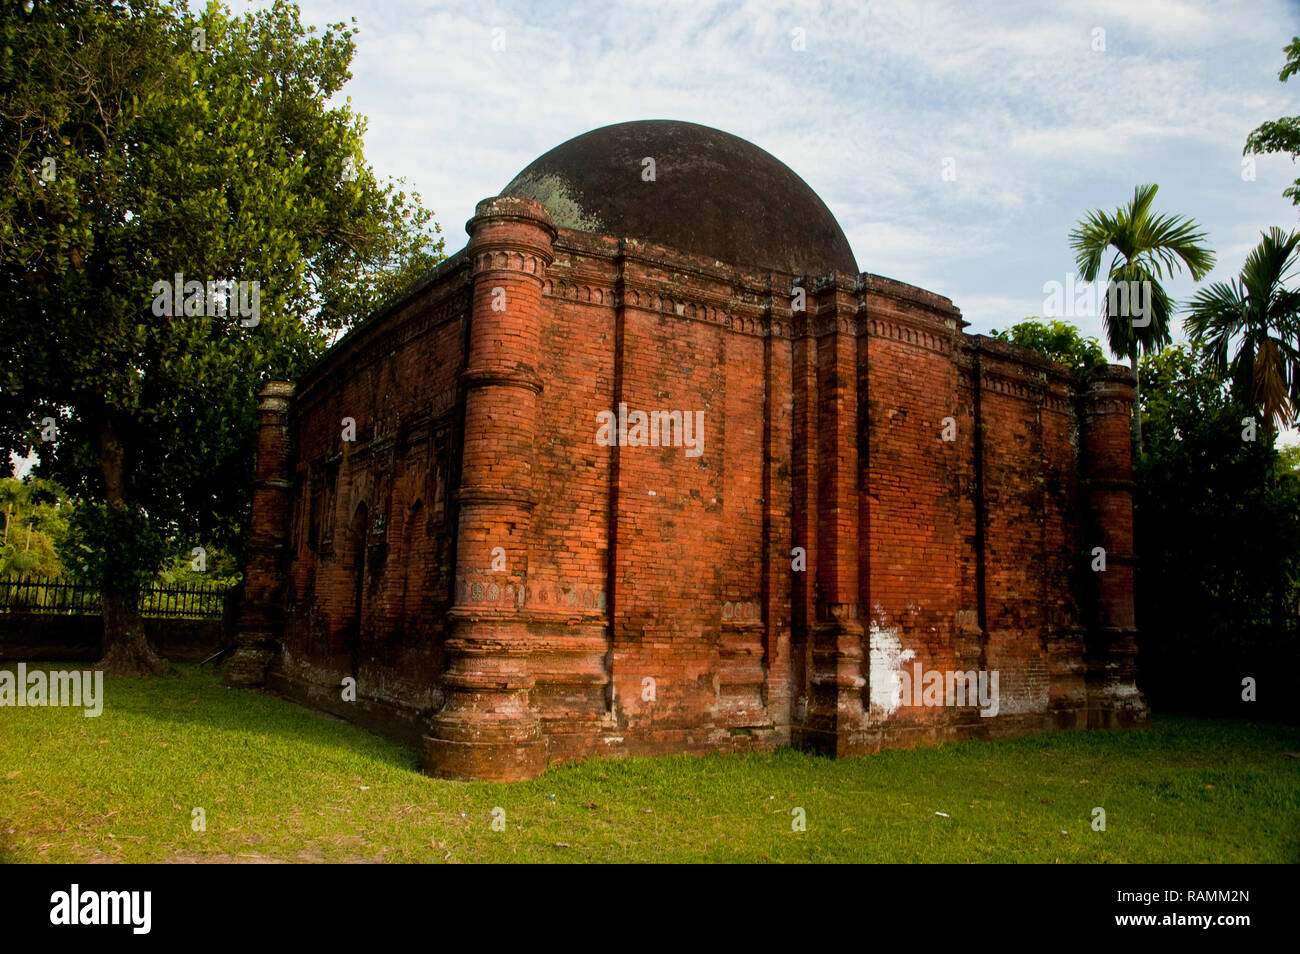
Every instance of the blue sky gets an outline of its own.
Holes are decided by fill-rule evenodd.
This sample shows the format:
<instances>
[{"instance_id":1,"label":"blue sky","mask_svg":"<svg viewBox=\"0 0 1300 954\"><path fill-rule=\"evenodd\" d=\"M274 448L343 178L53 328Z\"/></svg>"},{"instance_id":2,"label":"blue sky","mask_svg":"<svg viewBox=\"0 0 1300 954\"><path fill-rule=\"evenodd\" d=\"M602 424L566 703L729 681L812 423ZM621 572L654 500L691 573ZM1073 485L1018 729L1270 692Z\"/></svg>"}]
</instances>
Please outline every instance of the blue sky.
<instances>
[{"instance_id":1,"label":"blue sky","mask_svg":"<svg viewBox=\"0 0 1300 954\"><path fill-rule=\"evenodd\" d=\"M360 33L347 96L368 121L366 156L379 174L405 177L435 212L452 252L465 244L464 224L479 199L495 194L538 154L585 130L625 120L667 117L715 126L754 142L790 165L818 192L844 227L861 268L949 295L978 332L1044 312L1045 282L1064 282L1073 265L1067 234L1086 209L1116 207L1142 182L1158 182L1157 209L1193 216L1220 257L1213 280L1234 276L1263 228L1300 226L1300 214L1280 193L1298 175L1287 157L1260 157L1253 182L1242 179L1245 136L1262 121L1300 112L1300 79L1279 83L1283 47L1300 28L1300 12L1294 4L1111 0L1073 3L721 3L621 0L571 4L301 0L303 21L320 24L356 17ZM1087 334L1101 333L1095 315L1068 316ZM1196 286L1185 277L1168 286L1177 299L1190 297ZM795 30L803 30L804 50L795 50ZM941 175L949 157L956 179ZM258 5L234 0L234 11Z\"/></svg>"},{"instance_id":2,"label":"blue sky","mask_svg":"<svg viewBox=\"0 0 1300 954\"><path fill-rule=\"evenodd\" d=\"M1232 278L1265 227L1300 227L1298 210L1280 193L1299 174L1287 156L1258 157L1254 181L1243 180L1242 150L1247 134L1262 121L1300 112L1300 78L1281 84L1282 49L1300 29L1300 7L1270 0L1218 3L1183 0L1101 0L1063 3L881 2L706 2L702 0L600 0L591 3L405 2L401 0L300 0L302 20L320 25L356 17L358 48L345 94L367 119L366 158L381 176L404 177L434 211L451 253L465 243L464 225L478 200L495 194L538 154L591 128L631 119L664 118L701 122L746 138L782 159L818 192L845 229L860 267L950 296L977 333L1045 312L1045 282L1065 282L1074 265L1067 234L1086 210L1119 206L1143 182L1158 182L1157 209L1192 216L1203 226L1220 262L1209 280ZM1095 314L1065 315L1086 334L1102 337ZM1197 286L1185 277L1167 285L1175 299L1186 300ZM229 0L233 12L269 5L263 0ZM942 177L948 157L956 178Z\"/></svg>"}]
</instances>

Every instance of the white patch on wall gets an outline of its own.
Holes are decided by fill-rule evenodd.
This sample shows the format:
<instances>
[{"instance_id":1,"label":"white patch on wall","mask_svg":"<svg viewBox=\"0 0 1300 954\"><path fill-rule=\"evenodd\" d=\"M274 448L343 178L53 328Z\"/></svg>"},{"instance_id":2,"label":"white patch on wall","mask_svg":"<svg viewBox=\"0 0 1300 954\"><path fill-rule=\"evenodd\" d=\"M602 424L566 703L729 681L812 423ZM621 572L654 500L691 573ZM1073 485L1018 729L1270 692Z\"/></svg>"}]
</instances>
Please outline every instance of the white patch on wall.
<instances>
[{"instance_id":1,"label":"white patch on wall","mask_svg":"<svg viewBox=\"0 0 1300 954\"><path fill-rule=\"evenodd\" d=\"M889 626L882 616L881 621L871 620L869 631L869 698L873 716L878 711L888 717L901 705L902 687L900 671L903 666L915 658L915 651L902 649L900 639L901 627L897 625Z\"/></svg>"}]
</instances>

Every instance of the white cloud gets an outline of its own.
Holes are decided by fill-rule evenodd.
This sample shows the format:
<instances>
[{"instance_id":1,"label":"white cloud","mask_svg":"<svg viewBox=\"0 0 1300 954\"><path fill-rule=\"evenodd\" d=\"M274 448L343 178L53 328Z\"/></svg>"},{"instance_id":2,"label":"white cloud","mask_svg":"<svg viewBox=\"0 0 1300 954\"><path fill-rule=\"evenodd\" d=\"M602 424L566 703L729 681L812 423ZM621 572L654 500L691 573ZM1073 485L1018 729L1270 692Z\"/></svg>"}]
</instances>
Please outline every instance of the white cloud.
<instances>
[{"instance_id":1,"label":"white cloud","mask_svg":"<svg viewBox=\"0 0 1300 954\"><path fill-rule=\"evenodd\" d=\"M1103 0L1069 5L884 2L581 2L554 10L521 3L367 3L360 0L302 0L302 19L319 24L356 15L362 32L347 94L369 121L366 155L380 174L405 176L435 211L452 252L464 242L463 226L478 200L495 193L538 154L590 128L630 119L677 118L715 126L749 139L785 161L823 197L850 239L861 267L948 294L973 322L1014 320L1041 309L1041 281L1062 276L1074 265L1066 236L1089 208L1117 206L1143 181L1161 182L1159 208L1199 219L1222 254L1215 279L1235 274L1262 227L1296 224L1295 209L1279 194L1297 173L1286 160L1260 159L1256 183L1242 184L1238 169L1245 137L1261 120L1295 112L1296 91L1277 82L1283 47L1295 30L1295 13L1279 0L1250 7L1155 0ZM956 159L956 181L940 179L944 157ZM506 50L492 51L492 27L505 28ZM1106 29L1106 51L1094 52L1091 30ZM790 48L794 28L805 30L806 51Z\"/></svg>"}]
</instances>

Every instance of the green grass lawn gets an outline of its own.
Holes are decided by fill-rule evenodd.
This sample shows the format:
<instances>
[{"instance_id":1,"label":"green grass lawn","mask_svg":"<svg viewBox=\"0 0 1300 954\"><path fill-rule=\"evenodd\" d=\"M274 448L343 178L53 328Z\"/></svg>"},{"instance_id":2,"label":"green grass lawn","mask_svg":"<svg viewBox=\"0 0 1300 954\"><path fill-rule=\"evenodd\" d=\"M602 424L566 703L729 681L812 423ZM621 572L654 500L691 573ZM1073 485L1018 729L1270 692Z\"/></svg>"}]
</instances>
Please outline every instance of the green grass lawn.
<instances>
[{"instance_id":1,"label":"green grass lawn","mask_svg":"<svg viewBox=\"0 0 1300 954\"><path fill-rule=\"evenodd\" d=\"M189 666L157 680L106 679L103 715L86 719L80 709L0 708L0 861L381 861L404 862L615 861L1020 862L1298 862L1300 852L1300 729L1222 721L1163 718L1147 731L1065 733L991 742L970 742L836 761L786 750L773 754L597 761L553 767L540 781L510 785L439 782L420 775L414 751L264 694L223 688L215 671ZM1092 831L1093 807L1106 809L1106 831ZM205 810L206 831L193 831L192 809ZM795 808L803 808L807 830L792 831ZM505 831L493 831L493 809L505 811Z\"/></svg>"}]
</instances>

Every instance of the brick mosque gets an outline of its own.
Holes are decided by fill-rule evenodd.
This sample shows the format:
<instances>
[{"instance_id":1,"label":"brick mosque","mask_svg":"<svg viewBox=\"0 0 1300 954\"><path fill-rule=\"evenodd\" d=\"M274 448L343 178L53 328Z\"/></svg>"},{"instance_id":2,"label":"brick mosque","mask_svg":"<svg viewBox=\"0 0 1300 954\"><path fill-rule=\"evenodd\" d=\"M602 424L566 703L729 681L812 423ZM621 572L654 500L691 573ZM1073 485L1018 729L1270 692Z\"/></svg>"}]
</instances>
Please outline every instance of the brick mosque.
<instances>
[{"instance_id":1,"label":"brick mosque","mask_svg":"<svg viewBox=\"0 0 1300 954\"><path fill-rule=\"evenodd\" d=\"M419 745L424 769L439 778L513 780L537 776L557 760L797 746L841 757L919 743L1059 729L1145 725L1149 712L1135 682L1129 370L1107 365L1085 380L1027 350L963 331L965 323L949 298L859 269L844 234L823 202L793 171L753 143L689 122L644 121L603 127L556 146L475 210L466 247L338 342L302 380L263 386L249 551L237 647L225 670L230 685L260 685Z\"/></svg>"}]
</instances>

